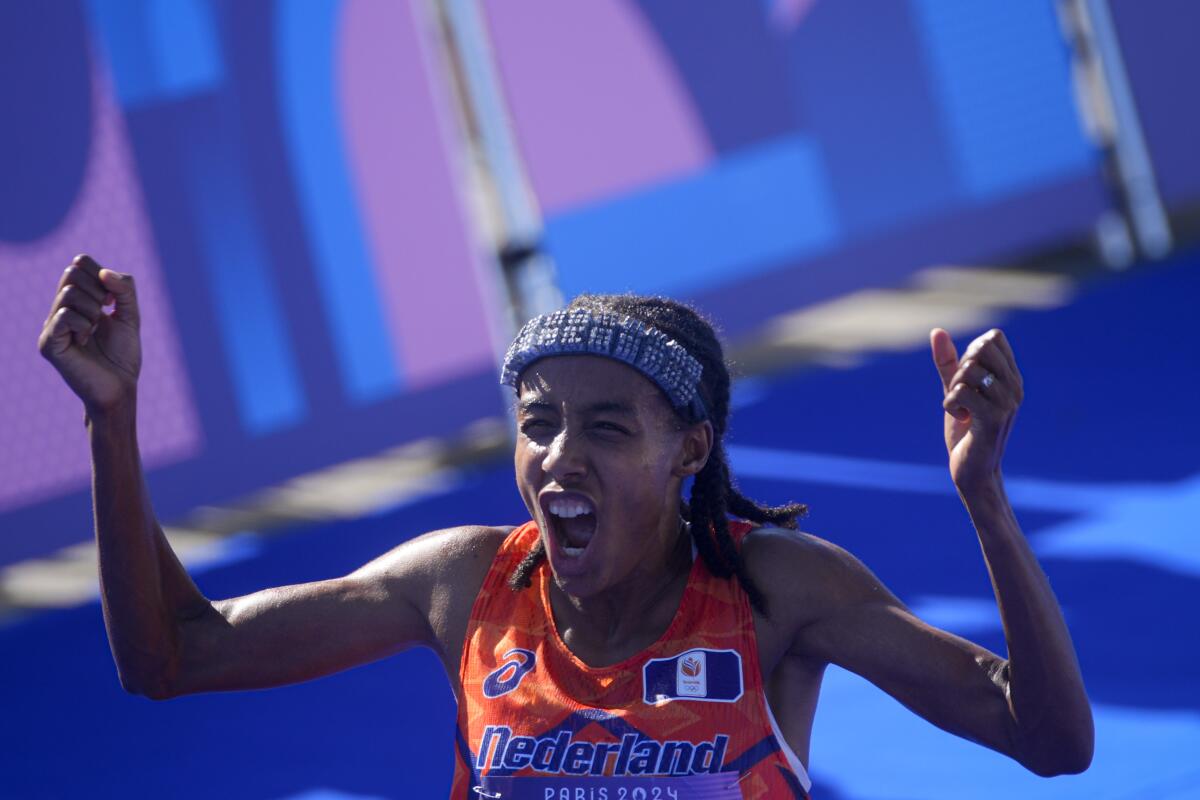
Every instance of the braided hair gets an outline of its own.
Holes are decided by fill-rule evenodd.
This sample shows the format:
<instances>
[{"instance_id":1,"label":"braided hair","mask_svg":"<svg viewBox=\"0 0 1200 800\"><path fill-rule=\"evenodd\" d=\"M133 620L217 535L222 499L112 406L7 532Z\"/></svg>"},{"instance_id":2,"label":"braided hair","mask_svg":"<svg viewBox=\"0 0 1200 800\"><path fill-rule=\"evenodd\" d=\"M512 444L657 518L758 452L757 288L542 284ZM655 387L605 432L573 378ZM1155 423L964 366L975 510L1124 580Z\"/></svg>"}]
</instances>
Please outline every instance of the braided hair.
<instances>
[{"instance_id":1,"label":"braided hair","mask_svg":"<svg viewBox=\"0 0 1200 800\"><path fill-rule=\"evenodd\" d=\"M631 295L600 295L584 294L575 298L568 307L599 313L614 313L647 323L682 345L703 367L699 391L713 429L713 446L705 466L694 478L689 501L681 501L681 516L687 520L696 549L711 573L722 578L735 577L754 608L762 614L767 613L765 597L748 574L738 548L729 531L728 518L730 514L754 523L796 529L797 521L808 510L804 504L792 503L774 507L759 504L743 495L734 485L723 446L730 410L730 377L721 345L711 324L689 306L666 298ZM510 587L516 591L530 586L532 570L545 558L545 548L540 539L518 565L509 580ZM680 424L689 425L701 420L692 418L686 409L673 409Z\"/></svg>"}]
</instances>

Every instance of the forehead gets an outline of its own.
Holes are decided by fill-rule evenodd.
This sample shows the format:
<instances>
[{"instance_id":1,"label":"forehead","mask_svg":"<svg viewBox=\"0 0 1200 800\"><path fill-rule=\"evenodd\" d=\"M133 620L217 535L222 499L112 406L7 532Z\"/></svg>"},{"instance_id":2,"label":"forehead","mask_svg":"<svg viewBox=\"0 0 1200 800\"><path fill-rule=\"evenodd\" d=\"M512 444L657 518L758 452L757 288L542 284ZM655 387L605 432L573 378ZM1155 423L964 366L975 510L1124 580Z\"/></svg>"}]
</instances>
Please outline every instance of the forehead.
<instances>
[{"instance_id":1,"label":"forehead","mask_svg":"<svg viewBox=\"0 0 1200 800\"><path fill-rule=\"evenodd\" d=\"M521 373L518 389L518 396L522 402L539 401L553 404L566 403L573 404L618 403L635 407L661 404L664 410L669 408L666 398L656 385L634 368L609 358L589 355L565 355L543 358L533 363Z\"/></svg>"}]
</instances>

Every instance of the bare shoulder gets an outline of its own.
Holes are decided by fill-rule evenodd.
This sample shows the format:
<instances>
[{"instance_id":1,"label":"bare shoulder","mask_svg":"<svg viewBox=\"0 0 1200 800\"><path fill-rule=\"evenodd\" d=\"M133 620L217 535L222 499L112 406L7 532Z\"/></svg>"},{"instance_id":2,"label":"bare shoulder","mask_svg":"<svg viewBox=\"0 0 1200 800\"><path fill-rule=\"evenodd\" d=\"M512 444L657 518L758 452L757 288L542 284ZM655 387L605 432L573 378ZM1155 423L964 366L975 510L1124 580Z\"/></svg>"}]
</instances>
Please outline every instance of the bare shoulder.
<instances>
[{"instance_id":1,"label":"bare shoulder","mask_svg":"<svg viewBox=\"0 0 1200 800\"><path fill-rule=\"evenodd\" d=\"M513 529L509 526L464 525L430 532L405 542L359 569L350 576L410 606L426 621L432 638L443 654L454 651L461 643L470 610L500 546Z\"/></svg>"},{"instance_id":2,"label":"bare shoulder","mask_svg":"<svg viewBox=\"0 0 1200 800\"><path fill-rule=\"evenodd\" d=\"M445 582L456 583L468 588L477 573L480 585L502 542L514 528L505 526L464 525L433 531L404 542L355 571L354 576L375 582L405 581L426 585L430 588Z\"/></svg>"},{"instance_id":3,"label":"bare shoulder","mask_svg":"<svg viewBox=\"0 0 1200 800\"><path fill-rule=\"evenodd\" d=\"M869 600L874 596L884 599L892 596L865 565L848 550L819 536L801 531L762 526L748 533L742 547L743 558L749 574L766 596L772 615L785 615L795 629L847 604Z\"/></svg>"}]
</instances>

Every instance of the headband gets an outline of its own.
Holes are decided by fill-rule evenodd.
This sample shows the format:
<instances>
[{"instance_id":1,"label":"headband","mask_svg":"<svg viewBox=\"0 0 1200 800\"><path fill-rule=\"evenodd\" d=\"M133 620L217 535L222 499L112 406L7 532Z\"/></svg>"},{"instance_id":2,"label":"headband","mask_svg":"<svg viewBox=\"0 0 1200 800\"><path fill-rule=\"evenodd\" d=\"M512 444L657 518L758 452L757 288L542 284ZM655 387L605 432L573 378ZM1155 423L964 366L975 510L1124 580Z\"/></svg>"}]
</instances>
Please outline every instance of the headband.
<instances>
[{"instance_id":1,"label":"headband","mask_svg":"<svg viewBox=\"0 0 1200 800\"><path fill-rule=\"evenodd\" d=\"M501 384L517 388L520 373L533 362L546 357L560 355L595 355L614 359L634 368L658 386L677 410L687 410L692 420L702 420L708 416L698 390L703 366L681 344L647 323L608 312L594 312L584 309L568 309L553 312L533 318L523 326L505 356L501 373Z\"/></svg>"}]
</instances>

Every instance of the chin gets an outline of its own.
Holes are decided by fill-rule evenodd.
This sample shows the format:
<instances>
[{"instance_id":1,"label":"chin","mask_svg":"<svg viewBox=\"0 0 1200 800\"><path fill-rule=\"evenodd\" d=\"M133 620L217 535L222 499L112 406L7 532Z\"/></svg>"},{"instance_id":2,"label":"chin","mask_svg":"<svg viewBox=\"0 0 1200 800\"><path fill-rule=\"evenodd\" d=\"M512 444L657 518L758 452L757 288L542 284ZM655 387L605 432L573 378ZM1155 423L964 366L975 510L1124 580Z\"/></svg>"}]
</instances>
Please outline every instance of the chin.
<instances>
[{"instance_id":1,"label":"chin","mask_svg":"<svg viewBox=\"0 0 1200 800\"><path fill-rule=\"evenodd\" d=\"M579 563L580 559L564 557L561 552L553 552L554 544L547 542L547 560L554 583L558 589L574 597L585 598L601 593L604 589L603 580L600 570L593 565Z\"/></svg>"}]
</instances>

